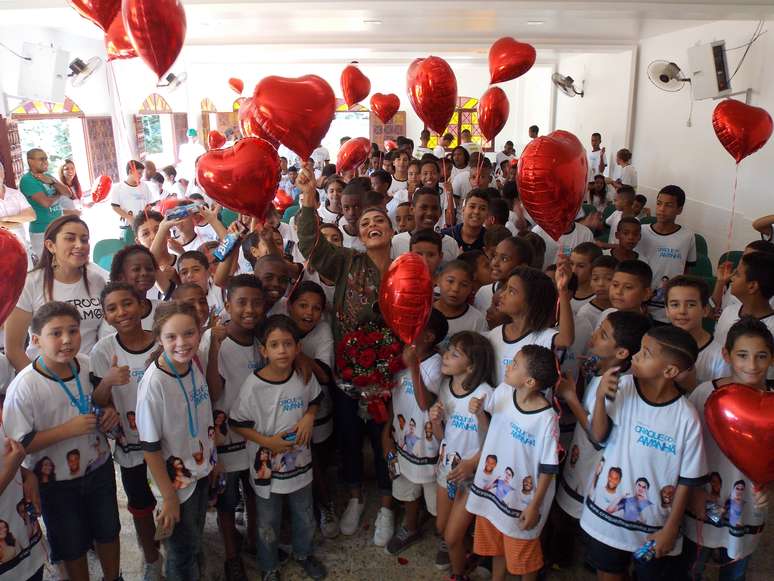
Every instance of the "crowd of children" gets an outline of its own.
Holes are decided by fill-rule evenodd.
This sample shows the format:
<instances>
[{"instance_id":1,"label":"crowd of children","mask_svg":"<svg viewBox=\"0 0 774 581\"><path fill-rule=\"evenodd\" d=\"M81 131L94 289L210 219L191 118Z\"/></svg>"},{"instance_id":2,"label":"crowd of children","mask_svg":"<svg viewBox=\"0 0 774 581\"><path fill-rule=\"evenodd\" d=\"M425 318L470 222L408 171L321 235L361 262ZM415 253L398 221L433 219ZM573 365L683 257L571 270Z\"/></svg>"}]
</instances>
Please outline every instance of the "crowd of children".
<instances>
[{"instance_id":1,"label":"crowd of children","mask_svg":"<svg viewBox=\"0 0 774 581\"><path fill-rule=\"evenodd\" d=\"M143 580L197 581L208 553L202 542L206 512L214 509L224 548L226 581L247 580L242 554L253 555L264 581L278 581L283 564L292 557L312 580L327 577L325 551L315 549L315 536L368 535L390 555L397 555L428 534L438 536L434 564L454 581L466 581L475 565L487 567L495 581L512 574L528 580L583 563L601 579L699 579L709 567L720 568L720 579L742 579L765 526L767 490L753 482L726 457L705 424L703 408L711 392L733 382L766 391L774 378L774 244L763 239L748 244L736 263L721 263L715 287L688 273L698 257L695 234L677 221L687 202L682 188L668 184L656 195L653 220L637 192L630 151L618 154L622 176L607 180L600 134L592 136L591 204L556 242L533 222L518 198L512 150L495 166L467 141L439 159L427 146L428 133L417 151L406 137L386 156L376 149L364 168L338 176L332 166L294 168L283 159L282 187L295 199L283 218L273 207L262 224L199 200L186 199L121 214L135 241L115 254L108 274L89 262L89 228L77 216L53 220L44 238L41 262L31 273L6 329L6 354L0 358L2 405L0 460L0 580L42 580L45 554L73 581L89 580L87 552L94 548L107 581L122 580L115 461L144 560ZM337 345L348 333L384 324L376 307L379 283L393 259L408 251L421 255L434 279L433 309L413 345L404 345L383 418L363 402L347 377ZM371 440L380 506L372 534L361 522L365 504L363 439ZM606 204L609 187L616 187L613 212ZM243 510L246 533L236 528Z\"/></svg>"}]
</instances>

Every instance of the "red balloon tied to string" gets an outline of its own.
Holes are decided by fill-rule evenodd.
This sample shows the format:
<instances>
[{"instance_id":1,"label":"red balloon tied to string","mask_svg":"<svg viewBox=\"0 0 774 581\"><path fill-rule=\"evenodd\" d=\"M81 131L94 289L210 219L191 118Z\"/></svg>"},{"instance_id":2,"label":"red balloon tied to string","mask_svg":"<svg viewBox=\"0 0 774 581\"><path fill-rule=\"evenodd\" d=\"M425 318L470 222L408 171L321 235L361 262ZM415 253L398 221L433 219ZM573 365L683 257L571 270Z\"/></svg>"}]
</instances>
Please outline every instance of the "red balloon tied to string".
<instances>
[{"instance_id":1,"label":"red balloon tied to string","mask_svg":"<svg viewBox=\"0 0 774 581\"><path fill-rule=\"evenodd\" d=\"M186 15L180 0L122 0L122 15L125 27L133 46L140 57L154 72L159 79L172 67L182 48L186 33Z\"/></svg>"},{"instance_id":2,"label":"red balloon tied to string","mask_svg":"<svg viewBox=\"0 0 774 581\"><path fill-rule=\"evenodd\" d=\"M432 309L433 293L433 284L429 269L424 259L418 253L408 252L394 260L382 279L379 291L379 308L386 323L405 344L413 344L426 325Z\"/></svg>"},{"instance_id":3,"label":"red balloon tied to string","mask_svg":"<svg viewBox=\"0 0 774 581\"><path fill-rule=\"evenodd\" d=\"M256 85L253 95L254 118L264 132L293 151L304 160L309 158L312 152L321 142L328 130L335 114L335 95L329 84L317 75L306 75L298 78L288 78L276 76L265 77Z\"/></svg>"},{"instance_id":4,"label":"red balloon tied to string","mask_svg":"<svg viewBox=\"0 0 774 581\"><path fill-rule=\"evenodd\" d=\"M398 110L400 106L400 100L398 96L392 93L389 94L375 93L370 100L371 111L381 120L383 124L387 124L392 118Z\"/></svg>"},{"instance_id":5,"label":"red balloon tied to string","mask_svg":"<svg viewBox=\"0 0 774 581\"><path fill-rule=\"evenodd\" d=\"M112 188L112 181L110 177L106 175L100 175L97 180L96 184L91 193L92 201L95 203L99 203L107 198Z\"/></svg>"},{"instance_id":6,"label":"red balloon tied to string","mask_svg":"<svg viewBox=\"0 0 774 581\"><path fill-rule=\"evenodd\" d=\"M536 50L531 44L518 42L511 37L502 37L493 43L490 48L488 58L491 84L505 82L519 77L526 73L534 65L536 58Z\"/></svg>"},{"instance_id":7,"label":"red balloon tied to string","mask_svg":"<svg viewBox=\"0 0 774 581\"><path fill-rule=\"evenodd\" d=\"M273 201L274 208L276 208L280 215L283 215L285 210L292 205L294 201L292 197L287 194L284 189L278 189Z\"/></svg>"},{"instance_id":8,"label":"red balloon tied to string","mask_svg":"<svg viewBox=\"0 0 774 581\"><path fill-rule=\"evenodd\" d=\"M337 173L341 174L350 170L354 170L361 165L367 160L370 153L371 144L369 139L362 137L348 139L340 148L337 156L336 167Z\"/></svg>"},{"instance_id":9,"label":"red balloon tied to string","mask_svg":"<svg viewBox=\"0 0 774 581\"><path fill-rule=\"evenodd\" d=\"M759 486L763 486L774 481L774 394L740 384L729 384L712 392L705 404L704 411L706 423L716 443L733 464Z\"/></svg>"},{"instance_id":10,"label":"red balloon tied to string","mask_svg":"<svg viewBox=\"0 0 774 581\"><path fill-rule=\"evenodd\" d=\"M68 0L68 3L82 16L95 24L105 32L107 32L113 21L119 13L121 8L121 0Z\"/></svg>"},{"instance_id":11,"label":"red balloon tied to string","mask_svg":"<svg viewBox=\"0 0 774 581\"><path fill-rule=\"evenodd\" d=\"M587 186L587 157L581 142L571 133L560 129L545 136L538 137L530 142L523 151L518 164L517 183L522 203L527 211L535 220L554 240L558 240L573 222L582 203Z\"/></svg>"},{"instance_id":12,"label":"red balloon tied to string","mask_svg":"<svg viewBox=\"0 0 774 581\"><path fill-rule=\"evenodd\" d=\"M388 139L384 141L384 148L386 152L389 152L395 149L397 149L397 143L393 140Z\"/></svg>"},{"instance_id":13,"label":"red balloon tied to string","mask_svg":"<svg viewBox=\"0 0 774 581\"><path fill-rule=\"evenodd\" d=\"M427 126L438 134L442 134L446 129L457 105L457 83L455 75L448 63L440 57L431 56L427 58L419 58L414 60L409 67L407 74L407 89L410 102L416 113Z\"/></svg>"},{"instance_id":14,"label":"red balloon tied to string","mask_svg":"<svg viewBox=\"0 0 774 581\"><path fill-rule=\"evenodd\" d=\"M498 135L505 125L509 115L509 102L505 93L500 87L490 87L483 95L480 100L478 106L478 119L481 132L487 141L492 141L496 135Z\"/></svg>"},{"instance_id":15,"label":"red balloon tied to string","mask_svg":"<svg viewBox=\"0 0 774 581\"><path fill-rule=\"evenodd\" d=\"M211 130L208 135L208 145L209 149L218 149L222 147L226 142L226 138L224 134L217 130Z\"/></svg>"},{"instance_id":16,"label":"red balloon tied to string","mask_svg":"<svg viewBox=\"0 0 774 581\"><path fill-rule=\"evenodd\" d=\"M237 94L241 95L244 89L244 84L242 80L238 78L230 78L228 82L231 89L235 91Z\"/></svg>"},{"instance_id":17,"label":"red balloon tied to string","mask_svg":"<svg viewBox=\"0 0 774 581\"><path fill-rule=\"evenodd\" d=\"M134 58L138 56L136 51L132 44L124 27L123 20L119 13L109 27L105 35L105 45L107 53L107 60L110 61L117 59L125 59Z\"/></svg>"},{"instance_id":18,"label":"red balloon tied to string","mask_svg":"<svg viewBox=\"0 0 774 581\"><path fill-rule=\"evenodd\" d=\"M11 311L15 308L24 286L27 272L27 264L28 260L26 251L15 235L8 230L0 228L0 280L4 281L0 288L0 326L2 326Z\"/></svg>"},{"instance_id":19,"label":"red balloon tied to string","mask_svg":"<svg viewBox=\"0 0 774 581\"><path fill-rule=\"evenodd\" d=\"M763 147L771 137L773 127L772 118L766 110L732 99L726 99L717 104L713 112L712 121L713 129L721 144L735 160L737 164L745 158Z\"/></svg>"},{"instance_id":20,"label":"red balloon tied to string","mask_svg":"<svg viewBox=\"0 0 774 581\"><path fill-rule=\"evenodd\" d=\"M266 141L252 137L247 137L236 142L233 146L222 149L211 150L200 157L196 165L196 173L198 181L204 192L220 204L234 211L263 219L276 194L280 175L280 161L276 149Z\"/></svg>"},{"instance_id":21,"label":"red balloon tied to string","mask_svg":"<svg viewBox=\"0 0 774 581\"><path fill-rule=\"evenodd\" d=\"M349 107L365 99L369 94L371 87L371 83L367 76L365 76L359 68L352 63L343 69L340 79L340 83L345 101Z\"/></svg>"}]
</instances>

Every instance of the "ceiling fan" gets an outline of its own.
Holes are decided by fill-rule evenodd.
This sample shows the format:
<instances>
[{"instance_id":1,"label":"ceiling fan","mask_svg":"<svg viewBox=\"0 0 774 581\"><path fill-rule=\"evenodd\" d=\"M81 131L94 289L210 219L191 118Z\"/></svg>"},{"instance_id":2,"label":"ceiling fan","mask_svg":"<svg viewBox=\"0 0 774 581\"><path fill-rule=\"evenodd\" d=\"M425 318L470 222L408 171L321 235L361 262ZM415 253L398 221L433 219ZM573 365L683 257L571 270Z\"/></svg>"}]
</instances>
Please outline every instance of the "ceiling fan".
<instances>
[{"instance_id":1,"label":"ceiling fan","mask_svg":"<svg viewBox=\"0 0 774 581\"><path fill-rule=\"evenodd\" d=\"M551 79L554 85L563 93L569 97L573 97L579 95L581 98L585 95L583 90L578 91L575 87L573 78L569 76L565 76L558 73L553 73Z\"/></svg>"},{"instance_id":2,"label":"ceiling fan","mask_svg":"<svg viewBox=\"0 0 774 581\"><path fill-rule=\"evenodd\" d=\"M71 80L72 86L77 87L83 85L88 79L102 64L102 60L97 56L91 58L86 62L79 58L75 58L68 66L71 72L67 75Z\"/></svg>"},{"instance_id":3,"label":"ceiling fan","mask_svg":"<svg viewBox=\"0 0 774 581\"><path fill-rule=\"evenodd\" d=\"M170 73L165 77L166 83L162 84L157 84L157 88L167 88L170 92L174 91L180 87L187 79L187 73L184 72L179 75L175 75L174 73Z\"/></svg>"},{"instance_id":4,"label":"ceiling fan","mask_svg":"<svg viewBox=\"0 0 774 581\"><path fill-rule=\"evenodd\" d=\"M648 77L652 84L663 91L672 92L680 91L685 85L685 83L690 83L690 78L685 77L678 65L673 62L662 60L657 60L652 62L648 65L647 72Z\"/></svg>"}]
</instances>

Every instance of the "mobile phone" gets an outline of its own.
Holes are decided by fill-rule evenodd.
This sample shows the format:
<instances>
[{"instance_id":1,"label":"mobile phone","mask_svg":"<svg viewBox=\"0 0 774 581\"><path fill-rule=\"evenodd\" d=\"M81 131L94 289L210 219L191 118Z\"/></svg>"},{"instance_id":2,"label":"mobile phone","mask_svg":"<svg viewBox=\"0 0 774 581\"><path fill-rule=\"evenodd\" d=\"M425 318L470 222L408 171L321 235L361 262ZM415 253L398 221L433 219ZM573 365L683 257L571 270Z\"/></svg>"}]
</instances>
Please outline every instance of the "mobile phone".
<instances>
[{"instance_id":1,"label":"mobile phone","mask_svg":"<svg viewBox=\"0 0 774 581\"><path fill-rule=\"evenodd\" d=\"M289 259L292 259L293 255L293 250L295 245L295 241L291 240L288 240L285 245L284 252L285 257Z\"/></svg>"}]
</instances>

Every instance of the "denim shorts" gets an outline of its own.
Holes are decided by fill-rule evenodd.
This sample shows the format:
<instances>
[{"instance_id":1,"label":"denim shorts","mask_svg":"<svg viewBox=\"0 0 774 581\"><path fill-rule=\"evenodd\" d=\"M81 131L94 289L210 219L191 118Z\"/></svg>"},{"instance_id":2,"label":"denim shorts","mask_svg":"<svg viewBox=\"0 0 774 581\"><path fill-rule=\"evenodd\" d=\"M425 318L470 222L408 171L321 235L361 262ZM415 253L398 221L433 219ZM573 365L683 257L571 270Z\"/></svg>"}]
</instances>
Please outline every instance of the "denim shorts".
<instances>
[{"instance_id":1,"label":"denim shorts","mask_svg":"<svg viewBox=\"0 0 774 581\"><path fill-rule=\"evenodd\" d=\"M152 491L148 479L147 466L145 462L139 465L131 468L120 467L122 484L127 497L127 510L135 517L151 516L156 505L156 499Z\"/></svg>"},{"instance_id":2,"label":"denim shorts","mask_svg":"<svg viewBox=\"0 0 774 581\"><path fill-rule=\"evenodd\" d=\"M239 482L242 482L244 490L250 489L249 476L249 470L244 470L226 473L226 484L225 489L222 493L218 495L216 507L219 512L234 512L240 500Z\"/></svg>"},{"instance_id":3,"label":"denim shorts","mask_svg":"<svg viewBox=\"0 0 774 581\"><path fill-rule=\"evenodd\" d=\"M40 485L40 493L43 518L46 526L48 540L51 550L52 561L74 561L85 555L93 543L107 544L117 540L120 532L120 523L116 495L116 482L113 462L109 461L93 472L77 479L60 481Z\"/></svg>"}]
</instances>

